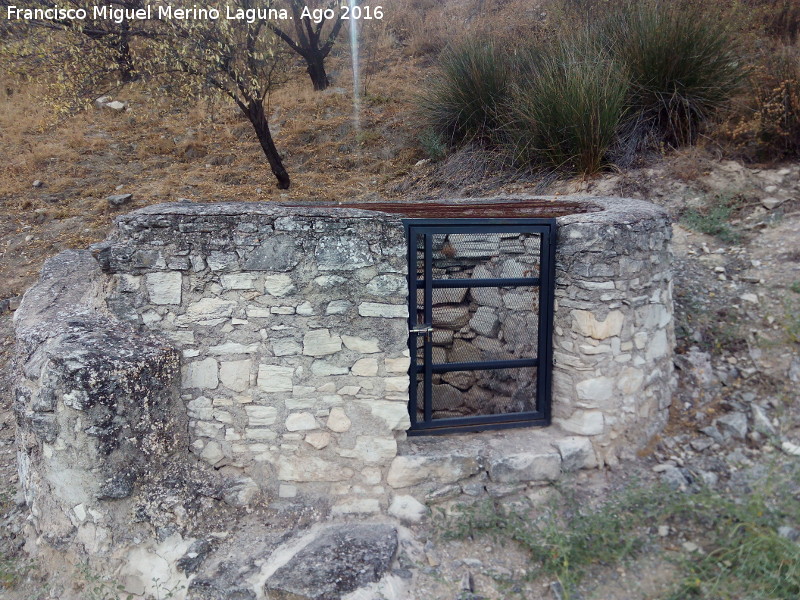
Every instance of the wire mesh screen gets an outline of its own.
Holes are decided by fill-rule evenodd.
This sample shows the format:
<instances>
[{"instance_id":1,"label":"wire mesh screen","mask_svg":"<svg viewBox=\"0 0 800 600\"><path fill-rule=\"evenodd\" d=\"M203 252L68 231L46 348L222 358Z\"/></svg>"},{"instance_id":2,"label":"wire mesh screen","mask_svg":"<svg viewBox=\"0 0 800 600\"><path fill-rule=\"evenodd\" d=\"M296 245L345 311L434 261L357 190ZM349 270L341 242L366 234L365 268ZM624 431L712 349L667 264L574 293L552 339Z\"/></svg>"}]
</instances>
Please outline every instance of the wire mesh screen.
<instances>
[{"instance_id":1,"label":"wire mesh screen","mask_svg":"<svg viewBox=\"0 0 800 600\"><path fill-rule=\"evenodd\" d=\"M416 273L413 329L426 333L413 336L412 352L415 346L416 422L533 412L542 409L538 402L538 357L540 345L541 265L543 233L527 231L456 231L449 233L433 233L413 236L411 257ZM430 380L426 388L426 373Z\"/></svg>"}]
</instances>

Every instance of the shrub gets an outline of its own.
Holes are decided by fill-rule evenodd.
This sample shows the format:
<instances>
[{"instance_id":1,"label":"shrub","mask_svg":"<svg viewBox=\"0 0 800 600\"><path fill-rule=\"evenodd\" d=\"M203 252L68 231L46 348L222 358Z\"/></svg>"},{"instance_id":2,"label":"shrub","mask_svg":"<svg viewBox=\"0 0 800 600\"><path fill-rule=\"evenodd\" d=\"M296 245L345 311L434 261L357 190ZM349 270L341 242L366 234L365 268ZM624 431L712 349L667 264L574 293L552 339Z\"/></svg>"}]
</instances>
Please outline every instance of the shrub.
<instances>
[{"instance_id":1,"label":"shrub","mask_svg":"<svg viewBox=\"0 0 800 600\"><path fill-rule=\"evenodd\" d=\"M497 50L491 42L482 40L473 40L445 49L439 59L439 71L431 84L430 91L420 99L423 118L431 129L451 147L466 141L491 142L500 128L502 111L508 99L511 73L507 56Z\"/></svg>"},{"instance_id":2,"label":"shrub","mask_svg":"<svg viewBox=\"0 0 800 600\"><path fill-rule=\"evenodd\" d=\"M515 89L511 111L513 137L518 156L526 162L545 162L557 168L584 173L593 173L599 170L614 139L625 110L625 102L630 82L621 66L585 40L584 42L555 43L539 51L534 49L525 53L526 65L518 70L527 74Z\"/></svg>"},{"instance_id":3,"label":"shrub","mask_svg":"<svg viewBox=\"0 0 800 600\"><path fill-rule=\"evenodd\" d=\"M637 138L642 141L653 132L659 141L675 146L693 143L707 119L728 101L743 79L743 68L736 56L735 37L718 11L684 2L669 3L644 1L613 10L599 28L599 37L617 59L627 67L631 78L631 125Z\"/></svg>"}]
</instances>

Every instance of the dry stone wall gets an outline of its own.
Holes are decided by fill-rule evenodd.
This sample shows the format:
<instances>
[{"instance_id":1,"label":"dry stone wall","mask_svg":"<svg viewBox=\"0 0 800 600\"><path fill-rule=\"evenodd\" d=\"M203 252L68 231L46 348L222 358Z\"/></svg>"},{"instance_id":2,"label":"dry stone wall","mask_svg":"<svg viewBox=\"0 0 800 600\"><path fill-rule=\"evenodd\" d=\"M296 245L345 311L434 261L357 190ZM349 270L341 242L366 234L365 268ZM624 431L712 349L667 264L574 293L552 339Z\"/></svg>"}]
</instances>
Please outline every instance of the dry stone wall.
<instances>
[{"instance_id":1,"label":"dry stone wall","mask_svg":"<svg viewBox=\"0 0 800 600\"><path fill-rule=\"evenodd\" d=\"M27 292L15 316L18 341L14 406L17 422L20 478L32 516L33 537L70 556L99 556L118 567L128 591L153 594L152 574L177 587L190 583L212 544L201 526L228 509L233 523L243 508L265 503L311 508L320 516L370 516L417 523L434 504L486 495L520 497L572 470L614 464L643 445L665 424L671 396L673 332L670 227L666 212L645 202L619 199L571 199L585 204L586 212L559 217L554 328L553 427L407 439L409 381L407 251L401 216L355 209L294 207L264 204L172 204L150 207L119 218L109 239L87 251L62 253L46 263L40 282ZM436 344L444 360L460 360L459 352L483 339L513 355L536 337L535 312L515 304L516 292L474 288L454 298L440 298L436 306L453 337ZM515 251L454 272L458 278L498 276L513 262L524 272L535 265L536 249L520 236L496 239ZM436 383L463 392L494 385L452 374ZM443 275L460 250L455 245L436 258ZM466 258L487 244L487 239L459 240ZM498 397L515 399L505 379ZM454 309L462 316L455 320L442 311Z\"/></svg>"},{"instance_id":2,"label":"dry stone wall","mask_svg":"<svg viewBox=\"0 0 800 600\"><path fill-rule=\"evenodd\" d=\"M300 492L331 499L336 512L378 512L386 496L380 471L397 453L397 439L408 427L408 385L406 247L399 219L377 219L361 211L345 211L330 218L319 218L306 212L227 205L161 207L119 219L117 238L95 250L109 276L108 305L120 320L136 323L169 339L182 353L182 394L189 415L190 450L213 466L229 465L261 473L260 483L270 496L293 497Z\"/></svg>"}]
</instances>

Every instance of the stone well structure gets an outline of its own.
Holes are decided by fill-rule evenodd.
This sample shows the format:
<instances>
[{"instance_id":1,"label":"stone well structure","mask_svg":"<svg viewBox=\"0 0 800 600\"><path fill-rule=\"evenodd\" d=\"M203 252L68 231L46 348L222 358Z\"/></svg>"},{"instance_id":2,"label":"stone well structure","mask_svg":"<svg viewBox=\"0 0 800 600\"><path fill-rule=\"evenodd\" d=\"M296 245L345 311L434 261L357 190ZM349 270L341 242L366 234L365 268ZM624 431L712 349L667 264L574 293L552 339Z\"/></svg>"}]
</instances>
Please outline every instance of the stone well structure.
<instances>
[{"instance_id":1,"label":"stone well structure","mask_svg":"<svg viewBox=\"0 0 800 600\"><path fill-rule=\"evenodd\" d=\"M551 427L407 439L409 377L407 251L402 218L421 209L420 205L380 206L382 210L269 204L161 204L120 217L109 239L87 251L66 251L47 262L39 283L29 290L15 316L18 340L16 396L20 477L35 531L53 547L114 560L131 591L146 591L155 556L169 558L165 573L192 579L194 571L179 566L197 539L189 496L240 508L263 501L312 506L323 515L401 515L434 503L483 495L517 495L575 469L612 465L641 447L665 424L671 397L673 332L670 224L665 211L636 199L588 198L542 199L526 214L523 200L504 198L506 215L520 201L516 216L558 216ZM492 201L456 201L459 214L491 215Z\"/></svg>"}]
</instances>

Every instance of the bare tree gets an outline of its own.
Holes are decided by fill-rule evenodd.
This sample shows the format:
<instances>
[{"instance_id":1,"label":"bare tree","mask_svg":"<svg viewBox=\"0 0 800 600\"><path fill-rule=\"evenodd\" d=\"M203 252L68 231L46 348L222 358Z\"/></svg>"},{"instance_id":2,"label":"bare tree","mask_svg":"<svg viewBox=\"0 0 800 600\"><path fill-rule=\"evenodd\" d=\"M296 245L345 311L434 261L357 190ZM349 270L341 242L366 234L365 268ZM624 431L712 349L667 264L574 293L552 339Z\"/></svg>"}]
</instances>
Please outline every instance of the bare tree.
<instances>
[{"instance_id":1,"label":"bare tree","mask_svg":"<svg viewBox=\"0 0 800 600\"><path fill-rule=\"evenodd\" d=\"M302 57L306 64L306 69L311 79L314 89L318 91L326 89L330 83L323 63L331 51L343 24L342 14L339 10L339 3L334 0L326 3L318 2L316 7L312 8L313 3L305 0L287 0L292 13L292 21L294 25L294 38L274 23L270 23L270 29L296 53ZM324 15L334 14L332 20ZM331 27L326 29L327 23L332 23Z\"/></svg>"}]
</instances>

